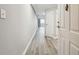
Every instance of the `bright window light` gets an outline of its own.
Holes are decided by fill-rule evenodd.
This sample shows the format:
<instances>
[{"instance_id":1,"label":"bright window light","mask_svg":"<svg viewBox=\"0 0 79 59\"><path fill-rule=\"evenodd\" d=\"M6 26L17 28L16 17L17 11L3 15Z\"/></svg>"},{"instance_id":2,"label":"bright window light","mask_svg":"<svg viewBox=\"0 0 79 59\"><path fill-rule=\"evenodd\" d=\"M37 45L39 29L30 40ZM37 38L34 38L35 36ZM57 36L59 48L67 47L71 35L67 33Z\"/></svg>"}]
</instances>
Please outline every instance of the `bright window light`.
<instances>
[{"instance_id":1,"label":"bright window light","mask_svg":"<svg viewBox=\"0 0 79 59\"><path fill-rule=\"evenodd\" d=\"M40 19L40 23L45 23L44 19Z\"/></svg>"}]
</instances>

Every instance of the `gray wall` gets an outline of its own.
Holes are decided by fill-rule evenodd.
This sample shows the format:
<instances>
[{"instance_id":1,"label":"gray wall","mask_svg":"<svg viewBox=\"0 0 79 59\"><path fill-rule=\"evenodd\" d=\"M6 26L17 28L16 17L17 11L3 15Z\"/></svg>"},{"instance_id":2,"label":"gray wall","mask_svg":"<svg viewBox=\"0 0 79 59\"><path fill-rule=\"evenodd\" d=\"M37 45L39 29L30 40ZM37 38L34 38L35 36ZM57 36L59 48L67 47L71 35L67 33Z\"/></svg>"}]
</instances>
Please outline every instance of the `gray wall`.
<instances>
[{"instance_id":1,"label":"gray wall","mask_svg":"<svg viewBox=\"0 0 79 59\"><path fill-rule=\"evenodd\" d=\"M7 19L3 20L4 19L0 19L0 54L22 54L32 36L37 29L38 24L37 26L37 20L36 16L33 11L30 5L26 5L20 4L22 5L16 4L18 5L0 5L0 8L2 8L6 10L7 12Z\"/></svg>"}]
</instances>

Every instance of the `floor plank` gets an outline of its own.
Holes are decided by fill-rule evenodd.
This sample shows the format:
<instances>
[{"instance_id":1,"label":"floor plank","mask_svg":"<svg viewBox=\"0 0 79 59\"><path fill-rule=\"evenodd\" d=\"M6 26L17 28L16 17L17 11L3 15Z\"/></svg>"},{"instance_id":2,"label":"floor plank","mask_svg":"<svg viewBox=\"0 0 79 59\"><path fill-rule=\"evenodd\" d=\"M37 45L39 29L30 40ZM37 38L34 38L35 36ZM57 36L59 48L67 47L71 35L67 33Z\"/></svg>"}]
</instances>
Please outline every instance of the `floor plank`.
<instances>
[{"instance_id":1,"label":"floor plank","mask_svg":"<svg viewBox=\"0 0 79 59\"><path fill-rule=\"evenodd\" d=\"M57 52L52 42L47 38L45 38L45 31L44 27L40 27L36 34L36 35L28 49L26 53L26 55L57 55Z\"/></svg>"}]
</instances>

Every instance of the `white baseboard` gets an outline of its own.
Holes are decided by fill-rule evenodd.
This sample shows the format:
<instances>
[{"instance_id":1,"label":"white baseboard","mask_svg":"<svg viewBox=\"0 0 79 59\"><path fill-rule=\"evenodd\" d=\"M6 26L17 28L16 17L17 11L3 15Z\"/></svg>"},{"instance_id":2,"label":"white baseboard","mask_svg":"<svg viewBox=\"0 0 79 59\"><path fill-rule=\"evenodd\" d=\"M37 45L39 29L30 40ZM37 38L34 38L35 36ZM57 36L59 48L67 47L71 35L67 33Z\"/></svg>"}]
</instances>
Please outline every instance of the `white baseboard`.
<instances>
[{"instance_id":1,"label":"white baseboard","mask_svg":"<svg viewBox=\"0 0 79 59\"><path fill-rule=\"evenodd\" d=\"M27 50L29 47L36 33L38 28L37 28L29 41L23 53L21 54L24 55L25 55L27 51Z\"/></svg>"},{"instance_id":2,"label":"white baseboard","mask_svg":"<svg viewBox=\"0 0 79 59\"><path fill-rule=\"evenodd\" d=\"M47 36L47 37L52 39L53 44L56 50L58 50L58 46L57 39L58 41L57 37L52 36L51 38L51 36Z\"/></svg>"},{"instance_id":3,"label":"white baseboard","mask_svg":"<svg viewBox=\"0 0 79 59\"><path fill-rule=\"evenodd\" d=\"M53 44L56 50L58 50L58 45L57 40L53 40Z\"/></svg>"},{"instance_id":4,"label":"white baseboard","mask_svg":"<svg viewBox=\"0 0 79 59\"><path fill-rule=\"evenodd\" d=\"M58 39L57 36L51 35L53 36L44 35L50 38L55 39L55 40Z\"/></svg>"}]
</instances>

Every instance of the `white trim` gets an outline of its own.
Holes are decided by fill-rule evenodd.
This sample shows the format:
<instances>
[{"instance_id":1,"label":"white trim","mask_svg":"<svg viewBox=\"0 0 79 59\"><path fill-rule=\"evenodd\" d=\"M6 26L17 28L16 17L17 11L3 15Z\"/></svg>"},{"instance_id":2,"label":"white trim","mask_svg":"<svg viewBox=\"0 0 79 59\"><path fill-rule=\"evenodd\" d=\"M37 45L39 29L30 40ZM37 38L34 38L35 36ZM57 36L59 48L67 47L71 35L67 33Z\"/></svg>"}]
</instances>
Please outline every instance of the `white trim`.
<instances>
[{"instance_id":1,"label":"white trim","mask_svg":"<svg viewBox=\"0 0 79 59\"><path fill-rule=\"evenodd\" d=\"M24 55L25 55L27 51L27 50L29 47L36 33L38 29L38 27L34 32L34 33L28 43L25 49L24 48L24 52L21 54Z\"/></svg>"},{"instance_id":2,"label":"white trim","mask_svg":"<svg viewBox=\"0 0 79 59\"><path fill-rule=\"evenodd\" d=\"M56 40L58 40L57 36L52 36L44 35L46 36Z\"/></svg>"},{"instance_id":3,"label":"white trim","mask_svg":"<svg viewBox=\"0 0 79 59\"><path fill-rule=\"evenodd\" d=\"M51 36L47 36L47 38L51 38L53 43L54 46L57 51L58 49L58 43L55 42L59 42L58 41L57 37L52 36L52 38Z\"/></svg>"},{"instance_id":4,"label":"white trim","mask_svg":"<svg viewBox=\"0 0 79 59\"><path fill-rule=\"evenodd\" d=\"M58 41L53 39L52 41L54 46L57 51L58 49Z\"/></svg>"}]
</instances>

